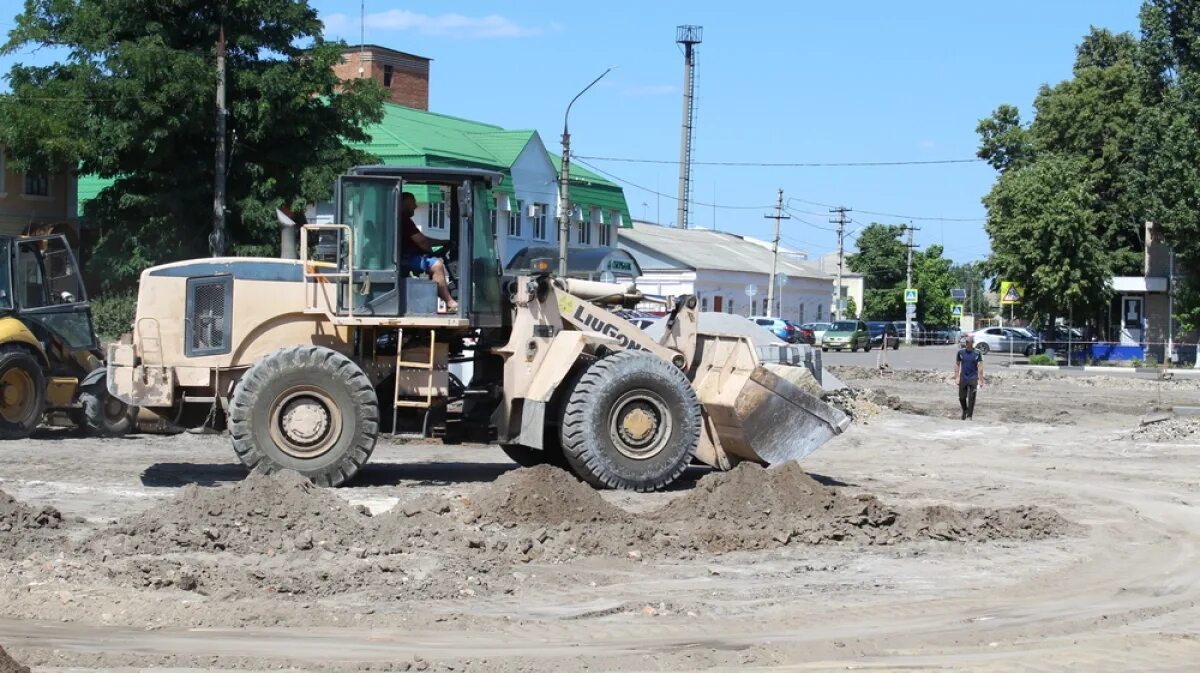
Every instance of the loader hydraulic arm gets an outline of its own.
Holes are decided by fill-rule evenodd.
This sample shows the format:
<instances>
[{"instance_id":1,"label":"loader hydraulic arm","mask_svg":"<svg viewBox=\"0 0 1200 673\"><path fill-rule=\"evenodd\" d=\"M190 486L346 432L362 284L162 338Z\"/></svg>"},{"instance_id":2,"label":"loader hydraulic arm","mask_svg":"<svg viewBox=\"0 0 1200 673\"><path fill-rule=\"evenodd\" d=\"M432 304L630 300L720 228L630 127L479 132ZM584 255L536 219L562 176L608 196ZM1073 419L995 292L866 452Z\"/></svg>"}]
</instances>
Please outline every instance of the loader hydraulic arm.
<instances>
[{"instance_id":1,"label":"loader hydraulic arm","mask_svg":"<svg viewBox=\"0 0 1200 673\"><path fill-rule=\"evenodd\" d=\"M614 339L621 349L635 349L649 351L685 371L690 370L696 347L696 322L695 299L691 297L681 298L667 317L666 329L661 341L656 341L642 330L601 305L580 298L562 289L555 287L556 299L562 319L574 329L598 333Z\"/></svg>"}]
</instances>

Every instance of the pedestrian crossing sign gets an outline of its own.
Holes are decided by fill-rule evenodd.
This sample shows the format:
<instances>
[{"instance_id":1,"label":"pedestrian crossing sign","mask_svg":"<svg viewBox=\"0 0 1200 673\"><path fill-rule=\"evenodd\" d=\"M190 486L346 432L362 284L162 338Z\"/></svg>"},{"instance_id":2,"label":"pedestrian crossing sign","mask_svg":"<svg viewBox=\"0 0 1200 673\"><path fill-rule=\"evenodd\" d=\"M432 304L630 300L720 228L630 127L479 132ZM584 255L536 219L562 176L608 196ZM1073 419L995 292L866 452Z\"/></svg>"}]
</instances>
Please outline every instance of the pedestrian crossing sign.
<instances>
[{"instance_id":1,"label":"pedestrian crossing sign","mask_svg":"<svg viewBox=\"0 0 1200 673\"><path fill-rule=\"evenodd\" d=\"M907 304L914 304L918 303L918 289L909 288L905 289L904 296L904 302Z\"/></svg>"},{"instance_id":2,"label":"pedestrian crossing sign","mask_svg":"<svg viewBox=\"0 0 1200 673\"><path fill-rule=\"evenodd\" d=\"M961 317L963 314L963 305L957 304L952 306L952 317Z\"/></svg>"},{"instance_id":3,"label":"pedestrian crossing sign","mask_svg":"<svg viewBox=\"0 0 1200 673\"><path fill-rule=\"evenodd\" d=\"M1014 282L1008 281L1002 281L1000 292L1000 303L1004 305L1016 304L1022 302L1023 289Z\"/></svg>"}]
</instances>

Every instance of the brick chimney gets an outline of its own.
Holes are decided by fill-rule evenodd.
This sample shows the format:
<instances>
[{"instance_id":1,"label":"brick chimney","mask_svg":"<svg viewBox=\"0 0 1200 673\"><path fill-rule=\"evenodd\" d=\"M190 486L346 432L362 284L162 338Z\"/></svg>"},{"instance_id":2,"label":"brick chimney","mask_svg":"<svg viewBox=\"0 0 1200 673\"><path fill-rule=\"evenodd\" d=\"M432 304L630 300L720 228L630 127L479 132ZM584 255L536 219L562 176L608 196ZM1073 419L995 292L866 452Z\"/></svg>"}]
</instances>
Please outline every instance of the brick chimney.
<instances>
[{"instance_id":1,"label":"brick chimney","mask_svg":"<svg viewBox=\"0 0 1200 673\"><path fill-rule=\"evenodd\" d=\"M334 67L335 74L344 81L361 77L370 77L389 91L388 101L401 105L422 110L429 110L429 75L431 59L375 45L365 45L361 47L351 47L344 50L342 62Z\"/></svg>"}]
</instances>

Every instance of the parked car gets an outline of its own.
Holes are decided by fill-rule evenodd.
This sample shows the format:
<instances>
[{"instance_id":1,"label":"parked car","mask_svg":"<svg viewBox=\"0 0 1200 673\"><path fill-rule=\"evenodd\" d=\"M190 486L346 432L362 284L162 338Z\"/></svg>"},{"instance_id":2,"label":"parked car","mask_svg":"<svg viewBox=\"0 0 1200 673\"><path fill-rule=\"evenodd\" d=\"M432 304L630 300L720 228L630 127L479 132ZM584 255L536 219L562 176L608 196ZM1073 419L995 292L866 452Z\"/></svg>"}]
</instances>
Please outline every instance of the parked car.
<instances>
[{"instance_id":1,"label":"parked car","mask_svg":"<svg viewBox=\"0 0 1200 673\"><path fill-rule=\"evenodd\" d=\"M871 342L873 347L885 347L884 340L886 335L887 345L894 350L899 348L901 338L895 327L894 323L886 321L871 321L867 323L871 336Z\"/></svg>"},{"instance_id":2,"label":"parked car","mask_svg":"<svg viewBox=\"0 0 1200 673\"><path fill-rule=\"evenodd\" d=\"M871 350L871 338L870 331L862 320L846 320L834 322L831 327L825 334L821 345L822 351L849 349L852 353L861 348L865 351Z\"/></svg>"},{"instance_id":3,"label":"parked car","mask_svg":"<svg viewBox=\"0 0 1200 673\"><path fill-rule=\"evenodd\" d=\"M911 323L911 341L913 345L920 345L924 343L924 331L919 321L913 320ZM893 323L901 340L905 340L905 335L906 325L904 320L898 320Z\"/></svg>"},{"instance_id":4,"label":"parked car","mask_svg":"<svg viewBox=\"0 0 1200 673\"><path fill-rule=\"evenodd\" d=\"M765 316L750 316L749 320L754 323L773 333L779 339L787 343L796 343L797 335L793 326L787 321L781 318Z\"/></svg>"},{"instance_id":5,"label":"parked car","mask_svg":"<svg viewBox=\"0 0 1200 673\"><path fill-rule=\"evenodd\" d=\"M793 329L796 336L794 343L800 344L815 345L815 335L813 330L788 320L787 322Z\"/></svg>"},{"instance_id":6,"label":"parked car","mask_svg":"<svg viewBox=\"0 0 1200 673\"><path fill-rule=\"evenodd\" d=\"M812 330L814 340L814 345L821 345L825 334L831 326L831 323L825 322L812 322L801 325L801 327Z\"/></svg>"},{"instance_id":7,"label":"parked car","mask_svg":"<svg viewBox=\"0 0 1200 673\"><path fill-rule=\"evenodd\" d=\"M1039 351L1040 343L1037 339L1020 332L1013 328L999 327L990 327L975 331L973 335L976 349L985 354L989 352L1016 353L1031 356Z\"/></svg>"},{"instance_id":8,"label":"parked car","mask_svg":"<svg viewBox=\"0 0 1200 673\"><path fill-rule=\"evenodd\" d=\"M925 339L926 343L942 345L956 343L959 330L955 328L947 326L926 326Z\"/></svg>"}]
</instances>

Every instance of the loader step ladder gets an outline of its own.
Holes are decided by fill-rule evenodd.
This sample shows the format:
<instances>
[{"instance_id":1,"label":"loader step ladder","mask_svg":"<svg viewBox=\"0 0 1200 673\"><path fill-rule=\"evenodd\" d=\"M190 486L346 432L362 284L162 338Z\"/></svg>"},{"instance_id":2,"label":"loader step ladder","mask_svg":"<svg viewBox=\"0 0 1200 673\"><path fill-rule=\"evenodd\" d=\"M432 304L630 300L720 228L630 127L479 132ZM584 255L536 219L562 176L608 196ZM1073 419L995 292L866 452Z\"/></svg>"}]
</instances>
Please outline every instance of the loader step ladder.
<instances>
[{"instance_id":1,"label":"loader step ladder","mask_svg":"<svg viewBox=\"0 0 1200 673\"><path fill-rule=\"evenodd\" d=\"M403 335L404 330L400 327L397 331L394 398L392 431L394 436L404 439L424 439L428 437L430 418L434 404L437 334L437 330L429 329L429 354L427 360L415 361L404 360ZM402 395L401 372L415 372L424 372L425 380L425 399L414 399L410 396ZM401 409L420 409L425 411L420 433L397 433L399 413Z\"/></svg>"}]
</instances>

